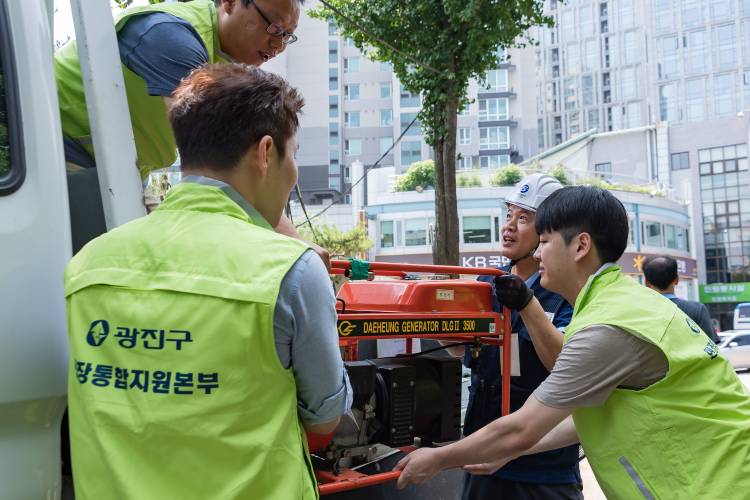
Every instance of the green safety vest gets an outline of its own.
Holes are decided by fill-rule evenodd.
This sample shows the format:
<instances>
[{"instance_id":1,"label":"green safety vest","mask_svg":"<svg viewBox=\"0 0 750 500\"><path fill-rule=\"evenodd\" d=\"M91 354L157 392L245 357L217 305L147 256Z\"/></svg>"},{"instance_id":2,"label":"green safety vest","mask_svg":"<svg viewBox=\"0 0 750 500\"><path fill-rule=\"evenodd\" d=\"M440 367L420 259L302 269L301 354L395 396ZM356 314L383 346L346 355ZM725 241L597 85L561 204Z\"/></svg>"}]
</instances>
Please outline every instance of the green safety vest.
<instances>
[{"instance_id":1,"label":"green safety vest","mask_svg":"<svg viewBox=\"0 0 750 500\"><path fill-rule=\"evenodd\" d=\"M157 211L110 231L87 244L70 262L64 275L71 359L68 388L70 428L76 499L230 499L313 500L318 494L303 428L298 418L296 388L293 371L282 367L275 346L273 320L276 301L283 277L308 247L303 243L262 227L217 187L186 183L173 188Z\"/></svg>"},{"instance_id":2,"label":"green safety vest","mask_svg":"<svg viewBox=\"0 0 750 500\"><path fill-rule=\"evenodd\" d=\"M121 64L141 175L145 178L151 170L170 166L176 160L176 146L163 97L149 95L145 81L125 66ZM91 139L91 130L88 116L76 42L72 41L55 54L54 61L63 134L78 142L93 156L94 152ZM218 18L213 0L194 0L187 3L164 3L128 9L117 18L115 28L118 33L131 17L156 12L164 12L185 20L193 26L207 50L209 63L228 61L221 51L218 30Z\"/></svg>"},{"instance_id":3,"label":"green safety vest","mask_svg":"<svg viewBox=\"0 0 750 500\"><path fill-rule=\"evenodd\" d=\"M623 275L617 265L588 280L577 298L573 318L565 332L565 343L578 331L592 325L601 324L617 327L659 347L668 361L669 368L665 378L642 390L616 389L602 406L576 409L573 414L576 429L598 482L608 499L741 499L750 492L750 395L726 360L718 354L718 349L699 327L670 301Z\"/></svg>"}]
</instances>

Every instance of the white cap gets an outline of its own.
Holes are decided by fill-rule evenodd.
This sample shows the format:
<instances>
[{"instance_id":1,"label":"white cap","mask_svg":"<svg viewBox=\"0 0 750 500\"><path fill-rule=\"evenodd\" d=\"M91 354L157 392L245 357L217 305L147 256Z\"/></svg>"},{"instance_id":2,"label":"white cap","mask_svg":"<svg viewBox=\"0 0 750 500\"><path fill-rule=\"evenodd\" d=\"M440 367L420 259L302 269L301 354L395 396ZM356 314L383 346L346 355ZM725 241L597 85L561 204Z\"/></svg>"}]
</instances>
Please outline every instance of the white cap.
<instances>
[{"instance_id":1,"label":"white cap","mask_svg":"<svg viewBox=\"0 0 750 500\"><path fill-rule=\"evenodd\" d=\"M555 178L546 174L536 173L528 176L519 182L509 196L506 197L505 202L533 212L535 212L541 204L549 195L564 186Z\"/></svg>"}]
</instances>

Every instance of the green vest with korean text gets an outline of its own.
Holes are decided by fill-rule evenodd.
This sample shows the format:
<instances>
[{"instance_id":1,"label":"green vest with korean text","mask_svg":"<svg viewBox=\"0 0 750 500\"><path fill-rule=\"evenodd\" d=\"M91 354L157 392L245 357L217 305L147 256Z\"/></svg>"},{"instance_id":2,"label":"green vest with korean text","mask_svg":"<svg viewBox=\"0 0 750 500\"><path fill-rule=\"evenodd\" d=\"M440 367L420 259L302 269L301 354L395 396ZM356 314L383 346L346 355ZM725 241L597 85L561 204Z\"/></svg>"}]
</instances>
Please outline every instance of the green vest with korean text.
<instances>
[{"instance_id":1,"label":"green vest with korean text","mask_svg":"<svg viewBox=\"0 0 750 500\"><path fill-rule=\"evenodd\" d=\"M255 221L218 187L184 183L171 190L158 210L104 234L87 244L69 263L64 276L71 360L68 385L70 430L76 498L80 500L121 499L228 499L315 500L318 495L303 429L298 417L296 387L293 371L282 366L275 347L273 323L275 305L283 277L308 247L304 243L273 232L265 221Z\"/></svg>"},{"instance_id":2,"label":"green vest with korean text","mask_svg":"<svg viewBox=\"0 0 750 500\"><path fill-rule=\"evenodd\" d=\"M726 360L718 354L718 349L699 327L670 301L621 273L617 265L589 278L577 298L573 318L565 333L566 342L580 330L598 324L614 326L653 344L663 352L668 362L668 372L665 378L642 390L616 389L602 406L576 409L573 414L575 426L586 454L599 483L608 499L738 499L750 493L750 395Z\"/></svg>"},{"instance_id":3,"label":"green vest with korean text","mask_svg":"<svg viewBox=\"0 0 750 500\"><path fill-rule=\"evenodd\" d=\"M145 178L150 171L171 165L176 160L176 146L163 97L149 95L145 81L121 63L141 176ZM90 125L85 100L84 89L80 68L77 43L73 41L56 53L54 61L63 134L81 144L93 157ZM209 63L226 61L220 50L217 13L213 0L194 0L187 3L166 3L130 8L116 18L115 29L119 32L131 17L156 12L164 12L187 21L199 35L207 51Z\"/></svg>"}]
</instances>

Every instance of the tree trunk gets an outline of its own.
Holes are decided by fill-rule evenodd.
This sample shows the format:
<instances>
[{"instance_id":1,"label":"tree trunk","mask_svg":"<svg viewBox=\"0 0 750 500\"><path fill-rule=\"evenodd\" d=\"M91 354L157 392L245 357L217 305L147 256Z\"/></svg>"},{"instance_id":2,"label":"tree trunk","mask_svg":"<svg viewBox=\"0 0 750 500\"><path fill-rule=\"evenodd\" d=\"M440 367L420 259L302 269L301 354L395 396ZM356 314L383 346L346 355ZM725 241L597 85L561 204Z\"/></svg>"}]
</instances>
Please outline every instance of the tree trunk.
<instances>
[{"instance_id":1,"label":"tree trunk","mask_svg":"<svg viewBox=\"0 0 750 500\"><path fill-rule=\"evenodd\" d=\"M458 100L453 83L449 81L446 90L446 109L434 111L443 117L446 133L442 138L437 131L434 144L436 182L435 191L436 225L436 232L433 244L433 260L434 264L453 265L459 265L459 229L457 207L455 166L456 150L457 116L457 108Z\"/></svg>"}]
</instances>

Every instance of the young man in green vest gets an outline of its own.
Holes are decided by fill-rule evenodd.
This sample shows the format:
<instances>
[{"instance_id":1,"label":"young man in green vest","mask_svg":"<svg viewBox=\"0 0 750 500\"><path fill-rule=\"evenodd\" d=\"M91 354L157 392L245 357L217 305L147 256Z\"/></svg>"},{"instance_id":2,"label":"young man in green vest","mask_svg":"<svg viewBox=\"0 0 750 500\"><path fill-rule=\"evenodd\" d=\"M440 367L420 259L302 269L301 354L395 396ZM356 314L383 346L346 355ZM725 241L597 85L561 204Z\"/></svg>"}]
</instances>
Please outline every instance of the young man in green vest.
<instances>
[{"instance_id":1,"label":"young man in green vest","mask_svg":"<svg viewBox=\"0 0 750 500\"><path fill-rule=\"evenodd\" d=\"M623 206L609 191L587 186L565 187L550 195L537 211L535 225L540 236L541 282L544 287L558 293L574 304L573 318L565 333L564 346L549 377L538 387L519 411L496 420L458 443L441 448L418 450L398 463L402 473L398 485L423 482L442 469L461 466L471 473L489 474L516 456L557 448L580 441L607 499L736 499L750 491L750 394L707 335L669 300L622 274L615 262L622 256L628 240L628 218ZM521 280L507 281L506 305L522 311L531 300L531 293Z\"/></svg>"},{"instance_id":2,"label":"young man in green vest","mask_svg":"<svg viewBox=\"0 0 750 500\"><path fill-rule=\"evenodd\" d=\"M295 134L303 98L279 77L245 64L209 65L195 72L176 89L170 113L185 176L153 213L100 236L85 246L66 267L65 281L71 361L69 383L69 410L76 499L122 498L249 499L317 499L317 490L304 432L330 433L351 404L351 391L338 348L334 296L326 268L305 243L273 232L297 177Z\"/></svg>"},{"instance_id":3,"label":"young man in green vest","mask_svg":"<svg viewBox=\"0 0 750 500\"><path fill-rule=\"evenodd\" d=\"M168 100L179 83L193 70L207 63L240 62L259 66L280 53L297 40L296 29L303 0L194 0L189 2L165 3L129 8L117 17L115 26L140 173L144 180L152 170L170 166L176 159L176 145L167 115ZM76 42L72 41L55 54L55 68L68 174L71 220L74 253L92 238L104 232L104 220L96 173L90 126L86 107ZM278 230L284 234L297 235L288 219L282 218ZM327 261L327 251L315 249Z\"/></svg>"}]
</instances>

